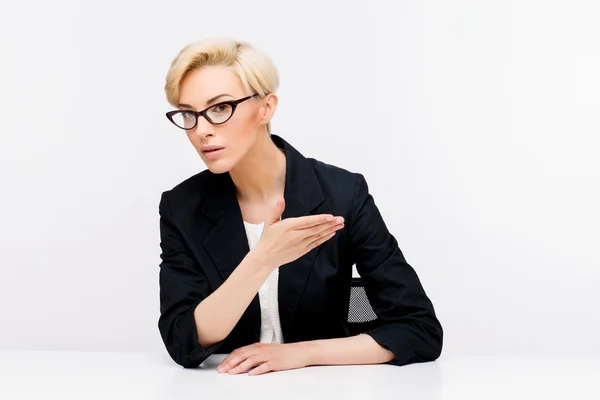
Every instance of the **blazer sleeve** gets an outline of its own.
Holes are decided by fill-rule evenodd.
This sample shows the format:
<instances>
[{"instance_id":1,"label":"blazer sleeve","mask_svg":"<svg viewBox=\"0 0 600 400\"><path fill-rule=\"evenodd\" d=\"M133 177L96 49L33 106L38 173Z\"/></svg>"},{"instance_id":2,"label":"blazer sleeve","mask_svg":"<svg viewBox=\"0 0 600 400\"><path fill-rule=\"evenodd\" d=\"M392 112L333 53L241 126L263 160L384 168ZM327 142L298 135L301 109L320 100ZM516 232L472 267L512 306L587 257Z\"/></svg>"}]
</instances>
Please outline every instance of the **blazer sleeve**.
<instances>
[{"instance_id":1,"label":"blazer sleeve","mask_svg":"<svg viewBox=\"0 0 600 400\"><path fill-rule=\"evenodd\" d=\"M165 346L172 359L178 364L186 368L193 368L198 366L210 355L221 347L223 340L207 348L203 347L199 344L194 313L196 306L209 295L209 288L207 280L198 265L188 254L179 232L173 221L165 191L161 196L159 207L161 260L159 274L160 316L158 320L158 327Z\"/></svg>"},{"instance_id":2,"label":"blazer sleeve","mask_svg":"<svg viewBox=\"0 0 600 400\"><path fill-rule=\"evenodd\" d=\"M349 221L351 250L354 262L363 282L365 291L375 313L381 322L379 326L364 333L369 335L379 344L393 353L396 357L386 364L403 365L416 362L434 361L441 355L443 336L443 329L435 314L433 306L426 294L415 271L406 261L395 238L388 230L369 190L364 175L356 173L357 178Z\"/></svg>"}]
</instances>

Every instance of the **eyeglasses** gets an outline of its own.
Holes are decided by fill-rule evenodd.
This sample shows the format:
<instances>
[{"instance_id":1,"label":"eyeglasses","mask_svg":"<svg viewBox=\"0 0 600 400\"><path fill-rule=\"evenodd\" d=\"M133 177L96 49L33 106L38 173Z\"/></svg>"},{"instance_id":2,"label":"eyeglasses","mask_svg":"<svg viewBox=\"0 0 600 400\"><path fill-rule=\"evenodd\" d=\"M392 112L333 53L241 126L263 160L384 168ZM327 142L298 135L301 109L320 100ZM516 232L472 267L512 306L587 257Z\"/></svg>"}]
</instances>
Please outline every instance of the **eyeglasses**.
<instances>
[{"instance_id":1,"label":"eyeglasses","mask_svg":"<svg viewBox=\"0 0 600 400\"><path fill-rule=\"evenodd\" d=\"M257 92L256 94L245 97L241 99L221 102L211 106L201 111L185 110L174 110L166 113L167 118L176 126L182 129L189 130L195 128L198 122L199 116L203 116L206 120L212 124L217 125L225 123L232 117L238 105L243 102L251 98L259 95Z\"/></svg>"}]
</instances>

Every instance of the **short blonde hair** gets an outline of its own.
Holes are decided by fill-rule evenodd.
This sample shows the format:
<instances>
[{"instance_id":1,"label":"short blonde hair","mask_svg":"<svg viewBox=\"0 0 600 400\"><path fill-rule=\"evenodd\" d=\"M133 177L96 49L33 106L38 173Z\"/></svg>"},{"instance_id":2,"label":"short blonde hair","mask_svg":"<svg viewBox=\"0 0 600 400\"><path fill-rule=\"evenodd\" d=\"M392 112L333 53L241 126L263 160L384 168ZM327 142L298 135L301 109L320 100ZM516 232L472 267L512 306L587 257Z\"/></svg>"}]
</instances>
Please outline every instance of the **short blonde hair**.
<instances>
[{"instance_id":1,"label":"short blonde hair","mask_svg":"<svg viewBox=\"0 0 600 400\"><path fill-rule=\"evenodd\" d=\"M177 109L179 102L180 84L184 77L191 71L199 69L205 66L229 66L239 76L244 87L248 92L258 93L261 97L269 93L274 93L279 87L279 74L272 60L263 52L246 42L224 37L215 37L213 38L206 38L186 45L179 53L172 62L166 77L165 92L168 102ZM267 125L267 131L271 133L271 124L270 121Z\"/></svg>"}]
</instances>

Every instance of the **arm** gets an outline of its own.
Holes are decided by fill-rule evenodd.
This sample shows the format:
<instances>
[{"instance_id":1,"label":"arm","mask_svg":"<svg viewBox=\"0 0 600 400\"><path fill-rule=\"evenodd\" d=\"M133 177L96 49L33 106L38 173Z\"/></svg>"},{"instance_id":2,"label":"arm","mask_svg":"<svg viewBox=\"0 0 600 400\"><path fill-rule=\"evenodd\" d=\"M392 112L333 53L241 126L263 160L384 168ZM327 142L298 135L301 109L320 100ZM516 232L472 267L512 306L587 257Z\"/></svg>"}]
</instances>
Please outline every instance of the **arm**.
<instances>
[{"instance_id":1,"label":"arm","mask_svg":"<svg viewBox=\"0 0 600 400\"><path fill-rule=\"evenodd\" d=\"M197 306L194 313L200 344L205 347L210 346L225 339L233 329L272 270L262 265L252 249L223 284Z\"/></svg>"},{"instance_id":2,"label":"arm","mask_svg":"<svg viewBox=\"0 0 600 400\"><path fill-rule=\"evenodd\" d=\"M360 334L352 337L318 340L297 343L303 346L308 356L308 365L349 365L378 364L391 361L395 357L393 353L379 345L370 335Z\"/></svg>"},{"instance_id":3,"label":"arm","mask_svg":"<svg viewBox=\"0 0 600 400\"><path fill-rule=\"evenodd\" d=\"M159 203L161 248L161 260L159 277L160 293L160 317L158 323L162 339L172 359L179 364L187 368L196 367L219 348L237 323L267 277L273 269L260 263L255 253L250 252L224 283L210 295L208 283L202 271L193 259L189 257L178 230L172 219L167 199L164 192Z\"/></svg>"},{"instance_id":4,"label":"arm","mask_svg":"<svg viewBox=\"0 0 600 400\"><path fill-rule=\"evenodd\" d=\"M353 260L363 281L366 293L373 308L380 321L381 325L365 333L373 338L379 345L393 353L395 357L389 364L402 365L414 362L432 361L438 358L442 351L443 332L442 327L435 314L433 306L426 294L415 271L406 261L395 238L388 230L368 188L367 182L361 174L357 174L357 179L349 223L349 237Z\"/></svg>"},{"instance_id":5,"label":"arm","mask_svg":"<svg viewBox=\"0 0 600 400\"><path fill-rule=\"evenodd\" d=\"M256 343L236 349L226 357L216 370L221 373L237 374L246 372L250 375L256 375L276 371L295 369L313 365L342 365L377 364L387 362L394 358L394 354L381 346L370 336L364 334L360 334L356 336L340 338L295 342L282 344L262 343Z\"/></svg>"}]
</instances>

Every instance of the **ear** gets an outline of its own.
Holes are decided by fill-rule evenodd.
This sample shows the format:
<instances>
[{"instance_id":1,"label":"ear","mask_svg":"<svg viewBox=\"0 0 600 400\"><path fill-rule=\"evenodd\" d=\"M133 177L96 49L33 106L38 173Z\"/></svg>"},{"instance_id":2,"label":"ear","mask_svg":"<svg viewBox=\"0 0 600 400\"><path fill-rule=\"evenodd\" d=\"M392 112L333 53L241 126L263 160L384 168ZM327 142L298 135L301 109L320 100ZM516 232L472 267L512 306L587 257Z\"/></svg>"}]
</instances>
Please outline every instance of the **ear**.
<instances>
[{"instance_id":1,"label":"ear","mask_svg":"<svg viewBox=\"0 0 600 400\"><path fill-rule=\"evenodd\" d=\"M262 105L260 109L260 116L262 124L266 124L271 121L277 107L278 103L278 98L276 94L270 92L266 97L262 99Z\"/></svg>"}]
</instances>

